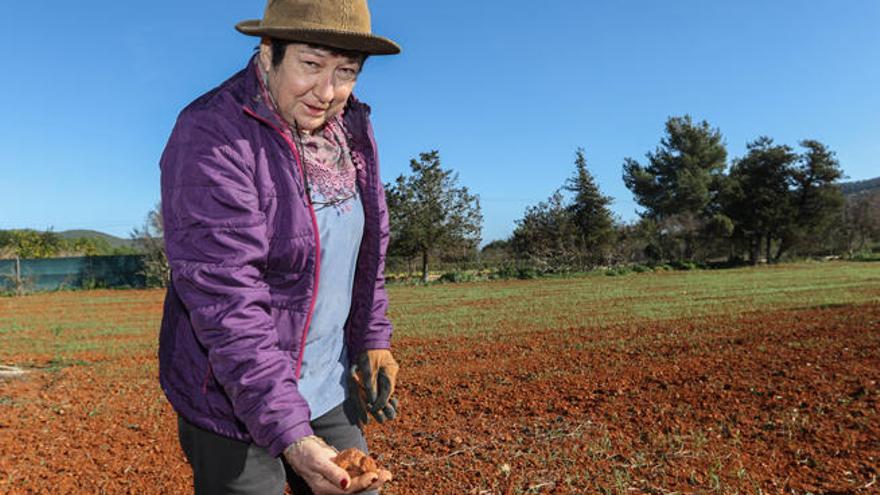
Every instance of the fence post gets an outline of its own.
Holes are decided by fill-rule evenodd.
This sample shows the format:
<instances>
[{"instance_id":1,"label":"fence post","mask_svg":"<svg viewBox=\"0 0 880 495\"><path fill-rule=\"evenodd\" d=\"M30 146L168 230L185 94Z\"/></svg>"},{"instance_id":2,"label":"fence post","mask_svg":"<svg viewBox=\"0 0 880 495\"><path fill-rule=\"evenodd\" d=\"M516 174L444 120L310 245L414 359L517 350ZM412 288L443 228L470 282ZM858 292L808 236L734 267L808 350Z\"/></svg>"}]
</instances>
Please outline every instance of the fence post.
<instances>
[{"instance_id":1,"label":"fence post","mask_svg":"<svg viewBox=\"0 0 880 495\"><path fill-rule=\"evenodd\" d=\"M16 254L15 261L15 277L14 281L16 289L16 295L21 296L23 292L23 283L21 278L21 274L20 259L18 254Z\"/></svg>"}]
</instances>

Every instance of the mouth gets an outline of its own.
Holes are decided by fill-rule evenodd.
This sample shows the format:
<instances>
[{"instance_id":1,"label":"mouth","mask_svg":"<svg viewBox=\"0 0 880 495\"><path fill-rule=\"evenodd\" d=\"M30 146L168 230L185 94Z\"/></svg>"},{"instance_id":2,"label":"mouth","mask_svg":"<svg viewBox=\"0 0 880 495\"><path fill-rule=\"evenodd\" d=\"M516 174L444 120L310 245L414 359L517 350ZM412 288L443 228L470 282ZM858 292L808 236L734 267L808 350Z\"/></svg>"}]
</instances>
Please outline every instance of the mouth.
<instances>
[{"instance_id":1,"label":"mouth","mask_svg":"<svg viewBox=\"0 0 880 495\"><path fill-rule=\"evenodd\" d=\"M307 103L303 103L304 106L308 114L315 116L321 116L326 112L327 108L318 107Z\"/></svg>"}]
</instances>

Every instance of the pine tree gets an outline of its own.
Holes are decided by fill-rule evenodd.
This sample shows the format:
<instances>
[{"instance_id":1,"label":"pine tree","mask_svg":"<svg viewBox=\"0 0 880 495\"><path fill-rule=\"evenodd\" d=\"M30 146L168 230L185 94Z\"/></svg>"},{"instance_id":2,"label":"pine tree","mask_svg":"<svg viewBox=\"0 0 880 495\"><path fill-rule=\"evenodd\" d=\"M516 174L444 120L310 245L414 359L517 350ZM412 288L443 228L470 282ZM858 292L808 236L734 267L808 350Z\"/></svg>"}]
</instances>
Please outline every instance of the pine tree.
<instances>
[{"instance_id":1,"label":"pine tree","mask_svg":"<svg viewBox=\"0 0 880 495\"><path fill-rule=\"evenodd\" d=\"M684 258L692 258L696 251L695 240L715 215L719 207L717 200L718 194L723 184L723 172L726 165L727 152L719 129L712 129L705 120L696 125L688 114L682 117L670 117L665 124L666 135L656 150L645 154L649 162L644 166L632 158L626 158L623 167L623 180L639 204L645 208L643 216L659 224L677 225L675 236L684 244L680 252ZM663 239L657 239L658 244L664 244Z\"/></svg>"},{"instance_id":2,"label":"pine tree","mask_svg":"<svg viewBox=\"0 0 880 495\"><path fill-rule=\"evenodd\" d=\"M510 239L516 254L527 258L545 272L553 272L567 269L574 266L578 257L578 248L576 244L577 232L570 210L561 191L557 190L546 201L527 207L523 218L516 221L516 227Z\"/></svg>"},{"instance_id":3,"label":"pine tree","mask_svg":"<svg viewBox=\"0 0 880 495\"><path fill-rule=\"evenodd\" d=\"M773 241L779 239L794 221L796 212L790 188L793 182L793 165L798 157L788 145L774 145L771 138L762 136L747 145L747 156L735 161L729 173L729 188L725 191L724 204L725 214L734 221L738 234L747 244L752 264L757 263L761 247L765 246L767 262L771 260L771 246Z\"/></svg>"},{"instance_id":4,"label":"pine tree","mask_svg":"<svg viewBox=\"0 0 880 495\"><path fill-rule=\"evenodd\" d=\"M528 207L522 219L519 220L510 241L516 253L527 257L544 271L563 271L571 269L583 269L608 260L615 234L613 217L608 207L613 199L602 194L588 170L583 149L576 150L575 171L566 181L562 188L554 192L547 201ZM571 193L571 199L567 198L563 191Z\"/></svg>"},{"instance_id":5,"label":"pine tree","mask_svg":"<svg viewBox=\"0 0 880 495\"><path fill-rule=\"evenodd\" d=\"M792 180L794 187L792 200L795 211L794 221L789 223L783 231L779 248L775 256L776 261L788 250L799 246L807 248L822 249L835 220L841 215L844 205L843 194L837 182L843 175L839 162L834 157L835 153L831 151L821 142L814 140L804 140L799 143L806 151L799 156L798 165L792 169Z\"/></svg>"},{"instance_id":6,"label":"pine tree","mask_svg":"<svg viewBox=\"0 0 880 495\"><path fill-rule=\"evenodd\" d=\"M613 200L601 193L593 177L588 170L585 155L583 148L578 148L576 154L574 175L567 180L564 189L573 193L573 199L567 210L572 214L572 220L577 232L577 246L594 263L607 260L615 236L614 221L609 207Z\"/></svg>"}]
</instances>

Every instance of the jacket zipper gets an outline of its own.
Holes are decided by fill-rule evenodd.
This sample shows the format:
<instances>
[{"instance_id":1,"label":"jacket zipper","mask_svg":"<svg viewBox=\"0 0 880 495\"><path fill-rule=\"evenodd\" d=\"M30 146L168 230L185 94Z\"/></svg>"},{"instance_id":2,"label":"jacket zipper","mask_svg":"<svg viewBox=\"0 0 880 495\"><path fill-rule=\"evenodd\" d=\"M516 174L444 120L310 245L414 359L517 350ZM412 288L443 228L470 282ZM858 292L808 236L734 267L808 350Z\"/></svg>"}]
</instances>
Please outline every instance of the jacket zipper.
<instances>
[{"instance_id":1,"label":"jacket zipper","mask_svg":"<svg viewBox=\"0 0 880 495\"><path fill-rule=\"evenodd\" d=\"M307 200L311 217L316 246L313 295L311 299L309 311L303 329L299 353L295 369L295 376L298 381L300 375L307 335L315 308L320 277L320 256L321 250L319 229L316 215L308 189L305 172L297 150L292 140L276 126L267 120L259 116L248 107L243 106L244 111L259 121L267 125L276 131L284 140L288 145L292 152L296 163L300 171L303 184L303 188L306 192Z\"/></svg>"}]
</instances>

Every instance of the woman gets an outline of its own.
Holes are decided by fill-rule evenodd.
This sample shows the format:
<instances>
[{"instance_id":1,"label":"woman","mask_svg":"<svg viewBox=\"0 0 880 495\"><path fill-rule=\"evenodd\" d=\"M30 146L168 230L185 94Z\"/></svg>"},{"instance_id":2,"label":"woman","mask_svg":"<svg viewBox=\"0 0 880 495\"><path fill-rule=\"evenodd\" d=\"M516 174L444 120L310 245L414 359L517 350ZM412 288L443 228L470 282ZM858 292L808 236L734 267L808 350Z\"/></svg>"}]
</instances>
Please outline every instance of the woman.
<instances>
[{"instance_id":1,"label":"woman","mask_svg":"<svg viewBox=\"0 0 880 495\"><path fill-rule=\"evenodd\" d=\"M378 490L391 476L386 472L352 478L332 461L339 449L367 447L360 428L371 416L381 422L397 416L397 402L393 395L398 367L389 349L392 327L387 318L383 271L388 238L388 217L368 108L351 94L366 56L399 53L397 44L372 34L365 0L269 0L263 19L237 24L239 32L263 38L258 52L243 70L190 104L180 115L162 157L162 205L166 250L173 277L165 301L160 340L160 383L178 415L180 443L193 470L195 493L282 493L286 481L296 493L336 494Z\"/></svg>"}]
</instances>

